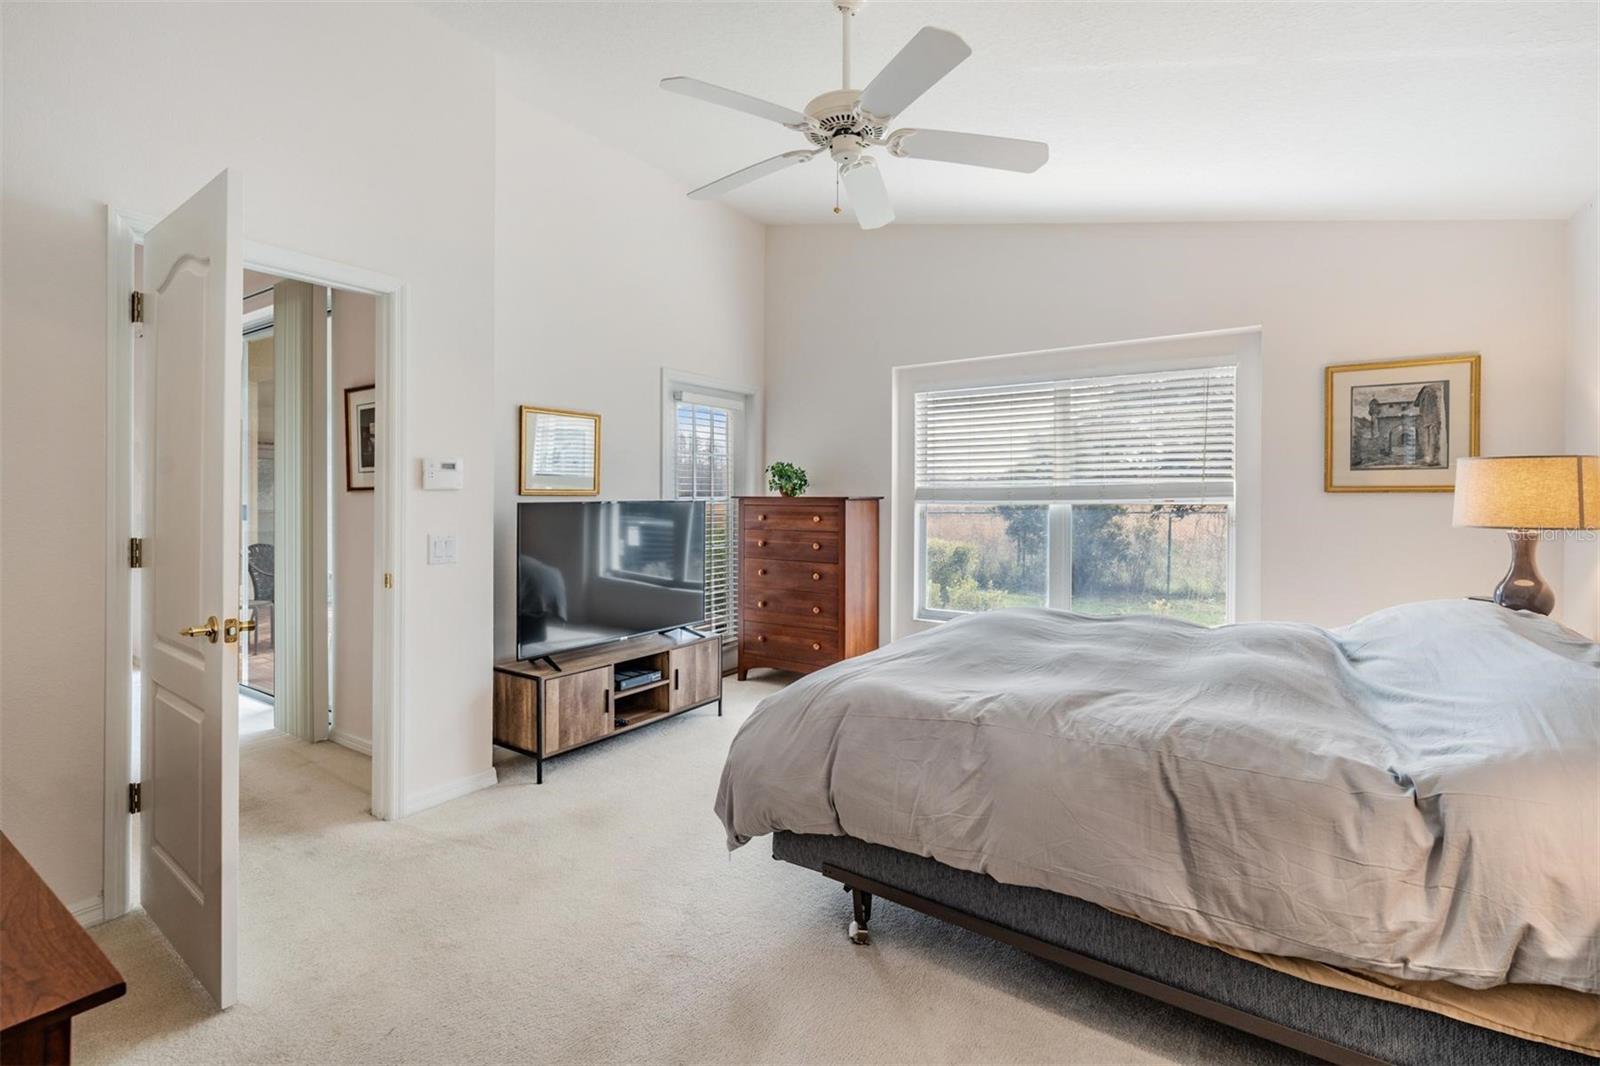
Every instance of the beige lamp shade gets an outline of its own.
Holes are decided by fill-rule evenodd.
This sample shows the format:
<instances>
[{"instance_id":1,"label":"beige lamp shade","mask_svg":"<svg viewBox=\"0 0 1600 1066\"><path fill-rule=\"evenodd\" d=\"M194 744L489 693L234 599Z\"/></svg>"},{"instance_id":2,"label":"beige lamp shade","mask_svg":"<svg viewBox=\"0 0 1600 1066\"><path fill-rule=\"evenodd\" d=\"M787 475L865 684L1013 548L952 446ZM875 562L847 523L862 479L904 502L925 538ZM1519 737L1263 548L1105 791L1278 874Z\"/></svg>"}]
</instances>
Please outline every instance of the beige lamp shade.
<instances>
[{"instance_id":1,"label":"beige lamp shade","mask_svg":"<svg viewBox=\"0 0 1600 1066\"><path fill-rule=\"evenodd\" d=\"M1600 528L1600 456L1565 455L1464 458L1458 460L1454 501L1453 525L1460 527L1563 530Z\"/></svg>"}]
</instances>

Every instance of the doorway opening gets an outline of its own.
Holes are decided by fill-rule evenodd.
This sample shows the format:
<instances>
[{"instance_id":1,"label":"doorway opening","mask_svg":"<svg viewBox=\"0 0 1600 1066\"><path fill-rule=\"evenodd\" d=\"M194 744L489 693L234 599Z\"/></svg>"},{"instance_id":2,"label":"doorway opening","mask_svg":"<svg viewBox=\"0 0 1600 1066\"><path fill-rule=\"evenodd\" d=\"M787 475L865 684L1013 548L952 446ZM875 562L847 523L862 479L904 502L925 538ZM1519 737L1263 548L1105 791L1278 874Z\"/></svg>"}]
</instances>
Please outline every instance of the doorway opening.
<instances>
[{"instance_id":1,"label":"doorway opening","mask_svg":"<svg viewBox=\"0 0 1600 1066\"><path fill-rule=\"evenodd\" d=\"M315 680L318 713L308 713L313 741L333 740L366 756L373 816L398 818L405 808L400 778L403 698L397 678L402 616L394 553L395 531L403 526L403 422L386 423L389 411L403 409L406 287L396 278L340 263L244 242L243 268L269 280L272 292L246 307L278 302L277 285L293 282L320 293L316 330L302 332L325 353L341 343L333 322L363 322L364 346L368 438L355 474L364 483L346 492L346 390L357 381L320 377L314 417L330 461L310 463L301 491L305 499L322 501L299 573L321 576L296 610L306 646L326 649L337 626L329 612L338 601L355 616L345 628L357 653L345 669L329 654ZM129 625L106 627L106 777L103 918L116 918L131 906L140 874L136 862L139 827L133 787L141 778L138 633L141 614L136 535L144 528L140 456L146 443L138 413L151 398L153 385L140 379L138 313L144 238L158 219L107 208L108 239L107 568L130 579L107 582L107 617L129 619ZM242 363L239 428L241 476L238 614L258 629L239 633L240 651L253 653L239 666L241 734L281 732L285 663L298 662L304 674L315 656L288 654L284 516L275 498L267 524L266 481L276 490L285 479L285 447L277 426L282 384L248 372L250 342L275 341L283 327L276 309L242 323L236 350ZM365 546L365 557L342 567L357 592L339 592L334 494L364 503L365 524L345 524ZM352 702L333 685L364 687L365 721L336 711ZM259 460L254 508L243 460L253 452ZM271 563L257 550L256 581L250 579L249 544L272 544ZM255 426L245 418L251 385L256 389ZM249 296L268 285L254 284L236 291ZM273 344L273 379L282 374Z\"/></svg>"}]
</instances>

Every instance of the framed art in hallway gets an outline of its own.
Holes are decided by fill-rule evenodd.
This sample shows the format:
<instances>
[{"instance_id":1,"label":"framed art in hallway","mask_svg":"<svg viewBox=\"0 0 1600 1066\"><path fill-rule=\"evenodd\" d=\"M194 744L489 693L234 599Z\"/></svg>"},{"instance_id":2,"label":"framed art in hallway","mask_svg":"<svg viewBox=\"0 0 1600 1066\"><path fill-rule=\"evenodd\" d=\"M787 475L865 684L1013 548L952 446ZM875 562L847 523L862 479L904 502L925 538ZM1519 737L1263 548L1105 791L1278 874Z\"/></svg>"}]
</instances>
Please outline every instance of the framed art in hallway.
<instances>
[{"instance_id":1,"label":"framed art in hallway","mask_svg":"<svg viewBox=\"0 0 1600 1066\"><path fill-rule=\"evenodd\" d=\"M376 436L376 390L374 385L350 387L345 390L346 464L346 491L371 491L375 488L377 447Z\"/></svg>"},{"instance_id":2,"label":"framed art in hallway","mask_svg":"<svg viewBox=\"0 0 1600 1066\"><path fill-rule=\"evenodd\" d=\"M1454 490L1456 459L1478 455L1481 359L1476 353L1444 356L1329 365L1325 372L1325 428L1324 489L1328 492L1449 492Z\"/></svg>"}]
</instances>

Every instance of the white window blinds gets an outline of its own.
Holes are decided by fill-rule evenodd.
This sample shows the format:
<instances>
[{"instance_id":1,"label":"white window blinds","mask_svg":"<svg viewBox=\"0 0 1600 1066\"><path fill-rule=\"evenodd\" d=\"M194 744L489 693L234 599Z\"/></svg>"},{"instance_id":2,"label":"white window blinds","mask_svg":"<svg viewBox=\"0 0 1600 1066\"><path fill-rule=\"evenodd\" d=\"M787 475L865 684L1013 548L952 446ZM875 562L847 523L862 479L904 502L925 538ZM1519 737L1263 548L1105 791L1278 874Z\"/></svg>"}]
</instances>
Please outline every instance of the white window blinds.
<instances>
[{"instance_id":1,"label":"white window blinds","mask_svg":"<svg viewBox=\"0 0 1600 1066\"><path fill-rule=\"evenodd\" d=\"M733 473L732 456L737 414L735 409L683 396L674 403L675 439L673 478L676 498L706 500L706 618L713 631L720 634L725 645L737 642L737 567L731 492Z\"/></svg>"},{"instance_id":2,"label":"white window blinds","mask_svg":"<svg viewBox=\"0 0 1600 1066\"><path fill-rule=\"evenodd\" d=\"M1235 367L1219 367L922 392L915 397L916 495L921 500L1090 500L1233 497L1235 425Z\"/></svg>"}]
</instances>

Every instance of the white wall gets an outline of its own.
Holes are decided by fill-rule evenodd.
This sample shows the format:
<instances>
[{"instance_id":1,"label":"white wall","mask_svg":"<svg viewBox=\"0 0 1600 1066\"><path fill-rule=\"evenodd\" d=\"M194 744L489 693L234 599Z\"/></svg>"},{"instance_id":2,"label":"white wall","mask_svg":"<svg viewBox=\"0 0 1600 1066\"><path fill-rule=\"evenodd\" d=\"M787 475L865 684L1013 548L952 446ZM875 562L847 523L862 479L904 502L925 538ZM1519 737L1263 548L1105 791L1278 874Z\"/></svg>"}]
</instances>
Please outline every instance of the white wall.
<instances>
[{"instance_id":1,"label":"white wall","mask_svg":"<svg viewBox=\"0 0 1600 1066\"><path fill-rule=\"evenodd\" d=\"M1410 600L1489 593L1510 560L1503 534L1452 528L1449 494L1325 494L1322 490L1323 366L1333 362L1472 351L1484 355L1482 442L1485 454L1560 450L1568 284L1564 227L1559 222L900 227L865 233L845 225L769 229L767 265L767 458L795 461L810 471L815 493L890 494L890 369L897 365L1255 325L1263 327L1264 384L1261 609L1263 617L1339 624L1386 605ZM1552 581L1560 581L1561 553L1547 552L1542 564Z\"/></svg>"},{"instance_id":2,"label":"white wall","mask_svg":"<svg viewBox=\"0 0 1600 1066\"><path fill-rule=\"evenodd\" d=\"M532 106L527 91L514 77L502 71L496 96L495 391L486 420L495 433L496 653L509 656L513 649L519 404L532 404L599 412L602 416L602 498L658 498L660 490L662 366L759 388L762 376L764 228L724 207L686 199L681 183Z\"/></svg>"},{"instance_id":3,"label":"white wall","mask_svg":"<svg viewBox=\"0 0 1600 1066\"><path fill-rule=\"evenodd\" d=\"M469 472L465 492L421 493L411 471L397 580L406 597L404 784L414 804L490 772L492 357L493 64L487 52L409 5L112 4L4 4L3 17L3 334L3 559L0 563L0 668L4 675L0 801L6 830L69 905L100 894L103 786L104 431L106 258L105 203L152 214L168 211L226 166L242 173L247 238L395 275L409 283L409 408L411 464L424 455L460 456ZM462 561L454 567L425 567L425 533L456 532Z\"/></svg>"},{"instance_id":4,"label":"white wall","mask_svg":"<svg viewBox=\"0 0 1600 1066\"><path fill-rule=\"evenodd\" d=\"M333 467L333 568L335 616L331 644L332 673L333 737L369 751L372 736L373 602L373 564L375 521L375 492L346 490L347 434L345 389L374 384L377 337L377 301L370 295L335 290L332 334L333 357L331 398L334 418Z\"/></svg>"},{"instance_id":5,"label":"white wall","mask_svg":"<svg viewBox=\"0 0 1600 1066\"><path fill-rule=\"evenodd\" d=\"M1600 218L1594 200L1570 220L1567 227L1568 262L1571 279L1571 315L1565 389L1565 452L1581 454L1600 454L1600 338L1600 274L1597 270L1597 233L1600 229ZM1565 547L1565 584L1559 602L1561 613L1569 626L1600 640L1600 543L1593 532L1570 535Z\"/></svg>"}]
</instances>

